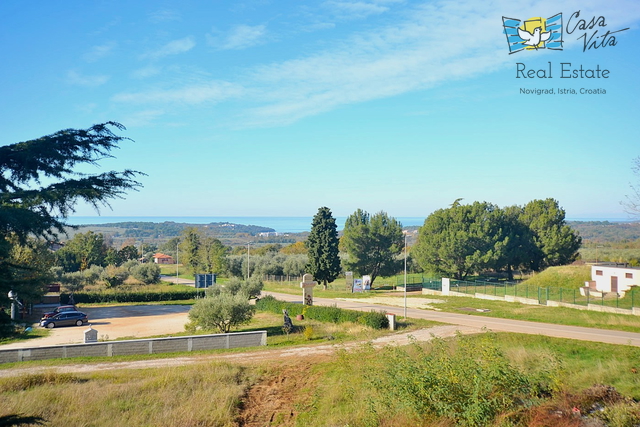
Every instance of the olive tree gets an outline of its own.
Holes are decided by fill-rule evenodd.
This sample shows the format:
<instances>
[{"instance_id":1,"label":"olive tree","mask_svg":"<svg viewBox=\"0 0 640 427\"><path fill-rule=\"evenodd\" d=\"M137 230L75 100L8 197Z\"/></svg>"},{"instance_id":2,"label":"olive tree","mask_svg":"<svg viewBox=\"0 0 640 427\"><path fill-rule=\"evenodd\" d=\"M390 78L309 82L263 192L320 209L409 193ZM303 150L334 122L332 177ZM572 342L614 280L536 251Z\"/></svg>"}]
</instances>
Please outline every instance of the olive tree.
<instances>
[{"instance_id":1,"label":"olive tree","mask_svg":"<svg viewBox=\"0 0 640 427\"><path fill-rule=\"evenodd\" d=\"M210 296L197 300L190 310L188 316L191 323L185 327L189 330L199 327L204 330L212 330L216 329L223 333L228 333L232 328L249 322L255 313L255 306L250 304L247 296L243 293L233 294L229 292L222 292L215 296Z\"/></svg>"}]
</instances>

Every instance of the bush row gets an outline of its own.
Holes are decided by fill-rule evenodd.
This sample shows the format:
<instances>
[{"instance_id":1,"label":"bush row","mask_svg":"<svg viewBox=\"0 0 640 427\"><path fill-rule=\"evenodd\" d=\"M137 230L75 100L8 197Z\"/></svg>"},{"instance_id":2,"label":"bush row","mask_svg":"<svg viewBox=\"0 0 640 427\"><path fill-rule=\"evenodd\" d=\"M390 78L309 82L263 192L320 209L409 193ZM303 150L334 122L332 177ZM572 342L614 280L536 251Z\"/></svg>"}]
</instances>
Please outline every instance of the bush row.
<instances>
[{"instance_id":1,"label":"bush row","mask_svg":"<svg viewBox=\"0 0 640 427\"><path fill-rule=\"evenodd\" d=\"M308 306L300 304L284 302L277 299L271 296L267 296L257 301L256 306L258 310L271 312L281 314L283 309L287 310L290 316L296 316L303 313L307 318L323 322L335 323L337 324L347 322L359 323L375 329L383 329L389 326L388 319L384 312L378 312L374 311L368 312L362 312L342 309L335 306L328 307L322 306Z\"/></svg>"},{"instance_id":2,"label":"bush row","mask_svg":"<svg viewBox=\"0 0 640 427\"><path fill-rule=\"evenodd\" d=\"M73 293L75 303L105 303L143 302L171 301L195 299L198 290L194 289L192 290L170 291L155 291L143 292L139 291L129 292L120 291L106 292L77 292ZM61 301L65 302L69 300L69 294L61 293ZM199 292L202 296L202 291Z\"/></svg>"}]
</instances>

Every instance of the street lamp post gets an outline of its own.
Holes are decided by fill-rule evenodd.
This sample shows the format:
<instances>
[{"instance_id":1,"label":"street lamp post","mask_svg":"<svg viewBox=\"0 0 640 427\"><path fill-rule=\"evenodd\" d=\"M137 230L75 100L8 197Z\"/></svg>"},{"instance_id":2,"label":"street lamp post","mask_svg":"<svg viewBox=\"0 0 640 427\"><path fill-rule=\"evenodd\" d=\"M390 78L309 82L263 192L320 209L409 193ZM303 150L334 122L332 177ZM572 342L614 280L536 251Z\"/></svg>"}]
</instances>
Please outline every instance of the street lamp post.
<instances>
[{"instance_id":1,"label":"street lamp post","mask_svg":"<svg viewBox=\"0 0 640 427\"><path fill-rule=\"evenodd\" d=\"M18 300L17 298L18 294L13 289L8 292L8 297L11 301L11 308L10 312L12 321L16 321L17 319L18 307Z\"/></svg>"},{"instance_id":2,"label":"street lamp post","mask_svg":"<svg viewBox=\"0 0 640 427\"><path fill-rule=\"evenodd\" d=\"M179 241L177 241L176 244L176 277L175 281L176 285L178 283L179 273Z\"/></svg>"}]
</instances>

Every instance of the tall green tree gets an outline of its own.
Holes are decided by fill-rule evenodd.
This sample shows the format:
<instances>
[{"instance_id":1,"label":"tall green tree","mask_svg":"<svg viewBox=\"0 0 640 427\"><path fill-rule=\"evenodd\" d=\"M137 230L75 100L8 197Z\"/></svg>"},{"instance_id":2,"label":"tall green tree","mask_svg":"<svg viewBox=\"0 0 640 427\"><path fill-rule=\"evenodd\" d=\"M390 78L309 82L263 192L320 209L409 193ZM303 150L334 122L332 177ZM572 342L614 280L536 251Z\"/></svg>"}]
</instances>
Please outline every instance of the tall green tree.
<instances>
[{"instance_id":1,"label":"tall green tree","mask_svg":"<svg viewBox=\"0 0 640 427\"><path fill-rule=\"evenodd\" d=\"M341 272L341 268L339 254L339 242L336 222L330 209L326 207L321 207L313 218L312 223L311 231L305 244L308 251L308 257L307 272L313 275L315 280L322 281L324 289L327 290L327 284L334 281Z\"/></svg>"},{"instance_id":2,"label":"tall green tree","mask_svg":"<svg viewBox=\"0 0 640 427\"><path fill-rule=\"evenodd\" d=\"M112 122L95 125L87 129L67 129L39 138L0 147L0 295L5 295L16 284L15 271L29 267L16 265L11 259L11 252L17 244L27 244L29 236L40 238L55 238L58 233L63 233L68 215L73 212L77 203L83 201L95 207L107 206L112 198L121 198L127 191L138 188L141 184L134 179L141 174L131 170L105 172L100 174L89 174L78 171L80 166L97 165L101 159L113 157L110 153L126 138L116 135L112 130L125 130L121 124ZM44 282L34 280L30 286L37 287Z\"/></svg>"},{"instance_id":3,"label":"tall green tree","mask_svg":"<svg viewBox=\"0 0 640 427\"><path fill-rule=\"evenodd\" d=\"M202 239L201 252L201 259L203 267L203 272L212 274L215 273L220 274L226 270L226 260L227 248L220 240L213 237L205 237Z\"/></svg>"},{"instance_id":4,"label":"tall green tree","mask_svg":"<svg viewBox=\"0 0 640 427\"><path fill-rule=\"evenodd\" d=\"M506 271L508 275L508 280L513 280L513 275L514 269L524 268L529 270L534 260L538 260L542 258L542 253L535 242L533 232L522 220L523 208L519 206L508 206L497 212L501 216L499 220L501 233L495 246L498 256L498 258L494 267L497 270Z\"/></svg>"},{"instance_id":5,"label":"tall green tree","mask_svg":"<svg viewBox=\"0 0 640 427\"><path fill-rule=\"evenodd\" d=\"M424 225L420 228L417 242L412 249L412 254L420 266L426 271L431 271L463 281L468 275L483 269L494 267L499 257L499 253L496 247L501 234L499 209L494 205L484 202L475 202L470 205L463 205L456 201L450 208L437 210L426 218Z\"/></svg>"},{"instance_id":6,"label":"tall green tree","mask_svg":"<svg viewBox=\"0 0 640 427\"><path fill-rule=\"evenodd\" d=\"M174 257L175 258L177 254L177 248L181 240L180 237L175 237L170 239L166 242L160 246L159 250L163 253Z\"/></svg>"},{"instance_id":7,"label":"tall green tree","mask_svg":"<svg viewBox=\"0 0 640 427\"><path fill-rule=\"evenodd\" d=\"M140 255L137 248L133 245L127 245L123 247L118 251L118 255L123 263L124 262L131 260L137 260L141 256Z\"/></svg>"},{"instance_id":8,"label":"tall green tree","mask_svg":"<svg viewBox=\"0 0 640 427\"><path fill-rule=\"evenodd\" d=\"M544 200L534 200L525 205L521 217L523 223L527 225L533 234L534 240L542 256L531 261L530 268L536 271L549 266L566 265L577 259L582 240L576 231L566 224L564 211L555 199L549 198Z\"/></svg>"},{"instance_id":9,"label":"tall green tree","mask_svg":"<svg viewBox=\"0 0 640 427\"><path fill-rule=\"evenodd\" d=\"M65 268L66 271L82 271L88 268L92 265L96 265L103 266L108 249L104 241L104 235L101 233L95 233L92 231L87 231L89 232L76 234L71 240L67 242L63 248L58 251L60 260L69 254L74 261L73 266L77 266L77 270L69 270Z\"/></svg>"},{"instance_id":10,"label":"tall green tree","mask_svg":"<svg viewBox=\"0 0 640 427\"><path fill-rule=\"evenodd\" d=\"M201 259L202 241L203 237L200 232L196 227L186 227L182 233L182 241L180 244L179 249L180 261L190 270L192 274L199 274L203 273L204 266Z\"/></svg>"},{"instance_id":11,"label":"tall green tree","mask_svg":"<svg viewBox=\"0 0 640 427\"><path fill-rule=\"evenodd\" d=\"M33 285L49 283L53 278L51 269L54 264L54 257L53 253L49 248L49 243L42 239L28 238L26 242L21 243L14 234L6 241L10 246L8 254L6 259L4 259L4 264L8 271L0 272L4 279L10 279L11 289L18 293L19 298L28 301L33 300L42 295L43 289ZM6 293L3 293L0 298L6 298ZM0 303L0 305L7 306L7 303Z\"/></svg>"},{"instance_id":12,"label":"tall green tree","mask_svg":"<svg viewBox=\"0 0 640 427\"><path fill-rule=\"evenodd\" d=\"M391 275L401 270L402 260L398 258L403 248L404 242L401 224L394 218L390 217L382 211L371 216L365 211L359 209L347 218L340 244L348 256L343 262L347 270L352 270L360 275L370 275L372 285L377 277Z\"/></svg>"}]
</instances>

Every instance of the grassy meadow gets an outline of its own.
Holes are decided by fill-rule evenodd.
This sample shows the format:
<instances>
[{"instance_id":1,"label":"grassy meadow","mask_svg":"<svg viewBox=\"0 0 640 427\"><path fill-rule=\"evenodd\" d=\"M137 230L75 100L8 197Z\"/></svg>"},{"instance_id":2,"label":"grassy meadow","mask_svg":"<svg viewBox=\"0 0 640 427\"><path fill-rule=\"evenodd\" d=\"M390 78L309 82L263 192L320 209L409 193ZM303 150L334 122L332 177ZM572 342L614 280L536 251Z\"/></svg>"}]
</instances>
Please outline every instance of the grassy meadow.
<instances>
[{"instance_id":1,"label":"grassy meadow","mask_svg":"<svg viewBox=\"0 0 640 427\"><path fill-rule=\"evenodd\" d=\"M593 384L604 384L627 398L640 399L640 377L635 371L639 370L640 348L513 334L482 334L426 344L415 344L400 348L375 349L366 345L351 351L342 350L332 355L266 360L250 364L207 360L169 369L117 369L73 374L52 372L0 379L0 425L39 425L98 426L310 426L422 426L487 425L495 426L536 425L571 425L571 406L578 406L586 416L594 400ZM419 385L435 380L449 384L451 400L445 394L440 399L452 406L425 406L403 395L401 387L408 386L397 372L404 372ZM601 398L605 409L591 416L628 420L627 426L640 421L640 408L631 401L611 398L613 391L607 387L608 395ZM510 386L498 377L509 374L528 390L524 403L521 389ZM483 391L474 386L473 378L477 375L494 387ZM504 393L499 404L489 398L492 392ZM557 417L537 424L541 415L550 413ZM464 412L455 405L459 401L465 404ZM449 367L447 359L457 362ZM467 393L475 387L479 393ZM438 392L432 388L418 389Z\"/></svg>"}]
</instances>

